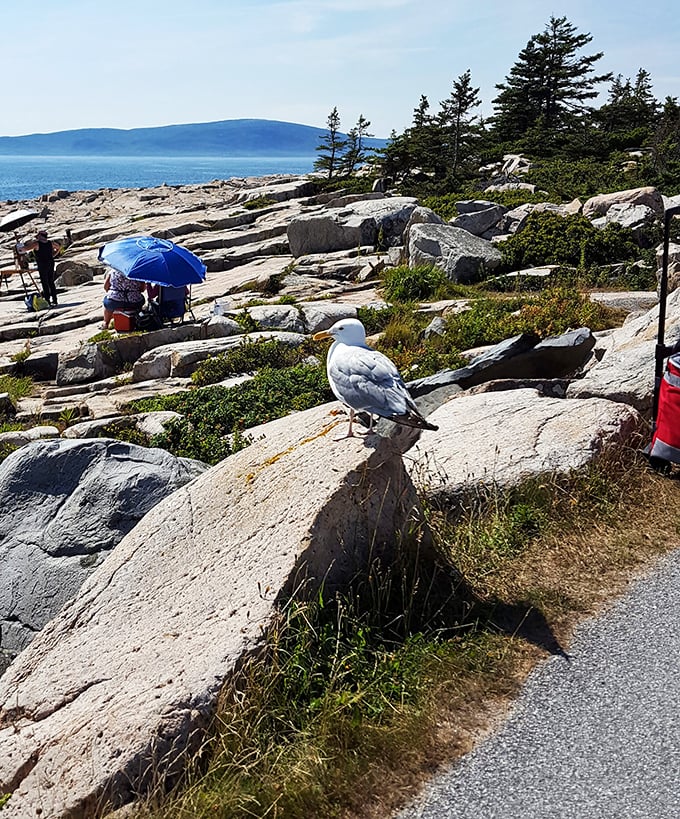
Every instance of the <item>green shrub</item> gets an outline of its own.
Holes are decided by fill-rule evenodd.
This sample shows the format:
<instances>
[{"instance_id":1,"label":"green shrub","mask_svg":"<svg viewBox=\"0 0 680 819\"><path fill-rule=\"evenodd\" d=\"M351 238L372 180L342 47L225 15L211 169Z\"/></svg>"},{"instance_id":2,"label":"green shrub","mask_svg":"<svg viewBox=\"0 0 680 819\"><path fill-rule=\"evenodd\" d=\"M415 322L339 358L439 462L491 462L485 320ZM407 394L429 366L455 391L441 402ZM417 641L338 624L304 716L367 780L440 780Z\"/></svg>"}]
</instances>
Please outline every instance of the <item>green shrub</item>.
<instances>
[{"instance_id":1,"label":"green shrub","mask_svg":"<svg viewBox=\"0 0 680 819\"><path fill-rule=\"evenodd\" d=\"M265 208L277 204L277 200L266 196L260 196L243 203L243 207L248 210L255 210Z\"/></svg>"},{"instance_id":2,"label":"green shrub","mask_svg":"<svg viewBox=\"0 0 680 819\"><path fill-rule=\"evenodd\" d=\"M522 306L518 315L514 317L516 332L526 332L535 333L542 338L563 334L571 328L587 327L594 331L605 329L620 324L620 316L599 302L592 302L587 294L583 294L574 288L566 287L556 287L547 290Z\"/></svg>"},{"instance_id":3,"label":"green shrub","mask_svg":"<svg viewBox=\"0 0 680 819\"><path fill-rule=\"evenodd\" d=\"M0 443L0 462L4 461L7 457L19 448L18 446L4 442Z\"/></svg>"},{"instance_id":4,"label":"green shrub","mask_svg":"<svg viewBox=\"0 0 680 819\"><path fill-rule=\"evenodd\" d=\"M425 301L434 297L444 288L448 280L442 270L432 265L421 265L411 268L406 265L392 268L387 268L381 275L383 289L386 299L390 301L403 302Z\"/></svg>"},{"instance_id":5,"label":"green shrub","mask_svg":"<svg viewBox=\"0 0 680 819\"><path fill-rule=\"evenodd\" d=\"M454 369L463 364L458 348L446 343L441 337L434 335L428 339L423 338L423 331L431 319L428 315L413 312L409 305L397 305L392 309L389 322L384 326L382 336L377 340L376 348L391 359L406 381L427 376L446 368Z\"/></svg>"},{"instance_id":6,"label":"green shrub","mask_svg":"<svg viewBox=\"0 0 680 819\"><path fill-rule=\"evenodd\" d=\"M393 312L393 307L378 308L359 306L357 309L357 317L362 323L368 336L383 331L391 319Z\"/></svg>"},{"instance_id":7,"label":"green shrub","mask_svg":"<svg viewBox=\"0 0 680 819\"><path fill-rule=\"evenodd\" d=\"M608 163L593 158L577 159L564 159L560 158L544 159L534 162L524 179L549 193L553 202L570 201L578 197L584 199L598 194L618 191L636 187L636 181L623 171L623 161L631 158L624 153L612 157Z\"/></svg>"},{"instance_id":8,"label":"green shrub","mask_svg":"<svg viewBox=\"0 0 680 819\"><path fill-rule=\"evenodd\" d=\"M24 397L28 396L32 392L33 386L33 379L29 376L0 375L0 393L7 392L13 403Z\"/></svg>"},{"instance_id":9,"label":"green shrub","mask_svg":"<svg viewBox=\"0 0 680 819\"><path fill-rule=\"evenodd\" d=\"M148 447L150 444L150 437L135 426L131 426L127 423L115 422L115 421L99 429L99 437L109 437L132 444Z\"/></svg>"},{"instance_id":10,"label":"green shrub","mask_svg":"<svg viewBox=\"0 0 680 819\"><path fill-rule=\"evenodd\" d=\"M260 325L245 308L233 316L234 320L240 325L244 333L256 332L260 330ZM258 303L264 303L263 301Z\"/></svg>"},{"instance_id":11,"label":"green shrub","mask_svg":"<svg viewBox=\"0 0 680 819\"><path fill-rule=\"evenodd\" d=\"M203 386L216 383L232 375L251 373L266 366L280 369L293 366L302 362L314 351L309 341L299 346L291 346L275 339L260 339L253 341L246 338L239 346L223 354L211 357L202 362L191 376L194 385Z\"/></svg>"},{"instance_id":12,"label":"green shrub","mask_svg":"<svg viewBox=\"0 0 680 819\"><path fill-rule=\"evenodd\" d=\"M152 438L150 445L168 450L178 457L193 458L212 465L217 463L232 454L245 448L253 441L239 431L227 436L214 432L205 425L196 426L184 419L176 419L167 425L164 432Z\"/></svg>"},{"instance_id":13,"label":"green shrub","mask_svg":"<svg viewBox=\"0 0 680 819\"><path fill-rule=\"evenodd\" d=\"M333 400L324 369L320 366L298 365L282 369L265 367L248 382L228 388L214 385L166 396L142 399L131 402L126 409L130 412L142 412L160 410L174 410L185 417L170 423L165 433L152 439L152 445L164 448L179 456L192 457L213 465L234 450L235 442L227 436L280 417L292 411L302 410ZM246 439L241 437L236 443L246 445Z\"/></svg>"},{"instance_id":14,"label":"green shrub","mask_svg":"<svg viewBox=\"0 0 680 819\"><path fill-rule=\"evenodd\" d=\"M590 266L637 259L640 255L640 250L635 241L631 230L613 222L602 229L598 229L586 218L580 215L562 216L552 211L531 213L523 229L499 245L502 255L502 269L506 271L549 264L570 265L584 269Z\"/></svg>"}]
</instances>

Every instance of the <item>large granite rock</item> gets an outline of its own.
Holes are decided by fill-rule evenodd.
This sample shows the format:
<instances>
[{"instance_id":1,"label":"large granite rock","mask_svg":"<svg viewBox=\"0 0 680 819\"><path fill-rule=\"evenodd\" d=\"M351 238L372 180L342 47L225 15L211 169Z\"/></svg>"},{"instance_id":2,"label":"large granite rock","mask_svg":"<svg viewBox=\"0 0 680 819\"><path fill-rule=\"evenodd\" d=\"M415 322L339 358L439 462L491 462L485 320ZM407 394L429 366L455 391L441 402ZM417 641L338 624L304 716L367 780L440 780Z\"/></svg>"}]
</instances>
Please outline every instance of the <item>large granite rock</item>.
<instances>
[{"instance_id":1,"label":"large granite rock","mask_svg":"<svg viewBox=\"0 0 680 819\"><path fill-rule=\"evenodd\" d=\"M551 337L538 342L535 336L524 334L505 340L474 357L467 366L454 370L444 370L429 376L408 383L409 391L414 398L422 398L431 394L441 397L446 396L451 386L466 389L477 386L489 381L501 379L550 379L573 375L585 364L596 343L594 336L588 328L582 328L555 337ZM431 400L422 404L431 412L435 408Z\"/></svg>"},{"instance_id":2,"label":"large granite rock","mask_svg":"<svg viewBox=\"0 0 680 819\"><path fill-rule=\"evenodd\" d=\"M674 291L680 286L680 244L669 241L667 275L667 293ZM662 273L663 253L663 243L656 248L657 278L660 287L660 282Z\"/></svg>"},{"instance_id":3,"label":"large granite rock","mask_svg":"<svg viewBox=\"0 0 680 819\"><path fill-rule=\"evenodd\" d=\"M150 332L115 335L98 342L87 342L76 348L64 352L59 355L55 378L57 385L62 386L81 384L110 377L120 373L126 366L135 362L147 351L166 345L178 344L185 341L213 334L209 328L193 323L186 323L163 328ZM27 359L27 363L31 361L32 356Z\"/></svg>"},{"instance_id":4,"label":"large granite rock","mask_svg":"<svg viewBox=\"0 0 680 819\"><path fill-rule=\"evenodd\" d=\"M0 466L0 648L11 654L22 650L36 634L78 590L86 578L120 540L162 499L207 469L206 465L186 459L179 459L164 450L146 448L107 438L83 442L62 440L40 441L30 443L8 456Z\"/></svg>"},{"instance_id":5,"label":"large granite rock","mask_svg":"<svg viewBox=\"0 0 680 819\"><path fill-rule=\"evenodd\" d=\"M587 200L583 206L583 215L592 219L599 216L605 216L612 205L628 204L648 206L659 218L664 214L664 204L662 195L655 187L643 187L594 196Z\"/></svg>"},{"instance_id":6,"label":"large granite rock","mask_svg":"<svg viewBox=\"0 0 680 819\"><path fill-rule=\"evenodd\" d=\"M476 236L480 236L497 225L509 208L502 205L484 200L464 200L456 203L459 215L449 221L452 226L464 229Z\"/></svg>"},{"instance_id":7,"label":"large granite rock","mask_svg":"<svg viewBox=\"0 0 680 819\"><path fill-rule=\"evenodd\" d=\"M362 200L342 208L330 209L310 214L304 214L292 219L288 225L287 236L291 253L295 258L307 254L349 249L365 245L375 246L379 241L385 245L400 244L411 213L417 205L413 197L388 197L376 200Z\"/></svg>"},{"instance_id":8,"label":"large granite rock","mask_svg":"<svg viewBox=\"0 0 680 819\"><path fill-rule=\"evenodd\" d=\"M434 264L441 268L452 281L462 283L469 283L480 280L487 273L498 267L502 259L501 253L491 242L473 235L464 229L445 225L422 223L413 225L409 231L408 258L411 267L426 264Z\"/></svg>"},{"instance_id":9,"label":"large granite rock","mask_svg":"<svg viewBox=\"0 0 680 819\"><path fill-rule=\"evenodd\" d=\"M326 405L271 424L267 436L225 460L154 507L88 579L78 594L11 665L0 682L0 792L13 792L5 811L9 817L44 815L52 818L87 819L100 807L127 803L156 777L176 769L185 751L197 748L223 685L243 658L259 649L280 608L291 596L313 595L322 581L330 590L383 553L392 554L396 533L406 530L419 506L398 447L385 439L331 441L331 432L338 423Z\"/></svg>"},{"instance_id":10,"label":"large granite rock","mask_svg":"<svg viewBox=\"0 0 680 819\"><path fill-rule=\"evenodd\" d=\"M462 500L476 493L480 496L489 488L505 489L542 474L565 474L586 465L606 447L626 442L641 426L641 418L633 408L602 399L576 400L542 397L535 389L520 389L508 391L455 396L427 418L439 427L439 431L425 433L406 456L407 469L422 492L431 497Z\"/></svg>"}]
</instances>

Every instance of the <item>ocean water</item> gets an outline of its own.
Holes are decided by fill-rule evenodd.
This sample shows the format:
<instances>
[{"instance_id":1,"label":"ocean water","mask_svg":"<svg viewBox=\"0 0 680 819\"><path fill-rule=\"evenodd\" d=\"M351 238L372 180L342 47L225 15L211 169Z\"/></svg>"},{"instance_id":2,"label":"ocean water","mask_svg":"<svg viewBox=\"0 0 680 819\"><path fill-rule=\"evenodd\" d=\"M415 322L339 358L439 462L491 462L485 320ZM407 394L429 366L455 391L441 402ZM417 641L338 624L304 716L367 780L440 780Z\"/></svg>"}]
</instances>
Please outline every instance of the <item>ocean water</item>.
<instances>
[{"instance_id":1,"label":"ocean water","mask_svg":"<svg viewBox=\"0 0 680 819\"><path fill-rule=\"evenodd\" d=\"M143 156L108 157L88 156L0 156L0 201L17 201L33 199L57 189L72 191L106 188L133 188L152 187L164 184L173 185L203 183L218 179L288 173L299 174L311 172L316 156L268 157L232 157L178 156L171 157Z\"/></svg>"}]
</instances>

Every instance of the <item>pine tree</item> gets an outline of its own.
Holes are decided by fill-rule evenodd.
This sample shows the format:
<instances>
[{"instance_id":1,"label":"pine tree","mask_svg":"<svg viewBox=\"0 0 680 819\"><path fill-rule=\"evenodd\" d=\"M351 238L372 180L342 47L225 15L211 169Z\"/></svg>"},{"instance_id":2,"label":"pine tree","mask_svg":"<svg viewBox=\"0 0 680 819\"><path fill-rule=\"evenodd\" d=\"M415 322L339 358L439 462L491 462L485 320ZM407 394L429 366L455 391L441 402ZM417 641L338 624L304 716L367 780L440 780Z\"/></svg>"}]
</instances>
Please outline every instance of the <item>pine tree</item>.
<instances>
[{"instance_id":1,"label":"pine tree","mask_svg":"<svg viewBox=\"0 0 680 819\"><path fill-rule=\"evenodd\" d=\"M664 101L663 108L651 140L651 160L654 171L661 176L668 175L674 177L670 184L677 186L677 181L680 170L680 106L676 97L667 96Z\"/></svg>"},{"instance_id":2,"label":"pine tree","mask_svg":"<svg viewBox=\"0 0 680 819\"><path fill-rule=\"evenodd\" d=\"M347 145L347 141L342 139L339 132L340 124L340 117L336 106L334 107L327 120L328 132L322 136L320 145L315 148L320 154L314 163L313 169L327 173L327 178L331 179L338 170L343 153Z\"/></svg>"},{"instance_id":3,"label":"pine tree","mask_svg":"<svg viewBox=\"0 0 680 819\"><path fill-rule=\"evenodd\" d=\"M404 131L402 135L391 134L389 144L381 151L383 174L403 179L409 177L415 171L431 171L439 153L438 147L439 143L435 139L437 130L432 116L428 113L430 105L426 95L421 95L418 106L414 110L413 115L412 126Z\"/></svg>"},{"instance_id":4,"label":"pine tree","mask_svg":"<svg viewBox=\"0 0 680 819\"><path fill-rule=\"evenodd\" d=\"M365 161L367 154L367 150L364 145L364 140L374 135L368 132L371 123L360 114L357 123L348 131L347 136L345 152L342 157L340 163L341 174L348 176L351 175L357 167Z\"/></svg>"},{"instance_id":5,"label":"pine tree","mask_svg":"<svg viewBox=\"0 0 680 819\"><path fill-rule=\"evenodd\" d=\"M620 74L613 79L608 93L608 100L596 113L596 121L600 122L602 129L609 134L620 132L629 132L639 128L646 131L652 127L657 117L659 105L651 91L651 79L649 73L640 67L634 85L629 78L624 79Z\"/></svg>"},{"instance_id":6,"label":"pine tree","mask_svg":"<svg viewBox=\"0 0 680 819\"><path fill-rule=\"evenodd\" d=\"M444 150L447 161L447 173L452 177L456 177L461 159L470 145L474 132L473 124L476 117L470 115L470 111L480 105L479 88L472 88L470 69L454 80L452 92L446 100L442 101L438 121L444 132Z\"/></svg>"},{"instance_id":7,"label":"pine tree","mask_svg":"<svg viewBox=\"0 0 680 819\"><path fill-rule=\"evenodd\" d=\"M556 132L573 126L585 114L593 111L586 103L597 96L596 84L612 79L612 74L593 75L594 64L603 56L602 52L587 56L578 56L577 52L592 41L591 34L578 34L575 26L568 22L566 17L551 17L544 31L531 37L503 83L495 86L501 93L492 101L495 107L494 130L504 140L516 140L533 128L545 133Z\"/></svg>"}]
</instances>

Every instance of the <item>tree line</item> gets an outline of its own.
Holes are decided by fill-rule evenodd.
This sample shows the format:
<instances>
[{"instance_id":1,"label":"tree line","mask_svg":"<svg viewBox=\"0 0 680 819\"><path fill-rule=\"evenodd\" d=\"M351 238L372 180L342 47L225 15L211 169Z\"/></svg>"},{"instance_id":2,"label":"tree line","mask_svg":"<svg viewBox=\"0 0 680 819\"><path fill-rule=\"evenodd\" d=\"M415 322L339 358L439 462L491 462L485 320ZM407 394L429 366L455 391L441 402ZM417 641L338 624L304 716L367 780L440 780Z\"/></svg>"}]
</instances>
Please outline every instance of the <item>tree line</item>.
<instances>
[{"instance_id":1,"label":"tree line","mask_svg":"<svg viewBox=\"0 0 680 819\"><path fill-rule=\"evenodd\" d=\"M469 69L454 80L449 96L434 110L424 94L414 109L411 125L401 133L392 132L386 148L373 151L364 145L370 123L362 116L345 137L340 132L340 117L335 107L328 118L328 131L319 146L315 167L330 179L348 177L369 158L383 175L394 178L404 187L440 194L462 190L478 179L480 166L496 162L506 153L521 153L535 161L590 162L590 168L624 161L636 153L636 182L680 191L680 108L676 96L657 101L652 91L652 77L641 67L633 78L595 71L603 52L583 53L593 39L590 33L582 33L565 17L551 16L543 31L531 37L502 83L495 86L499 94L492 101L493 115L486 120L475 112L482 102ZM592 105L603 83L609 83L607 99L599 108Z\"/></svg>"}]
</instances>

